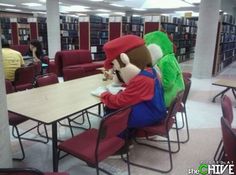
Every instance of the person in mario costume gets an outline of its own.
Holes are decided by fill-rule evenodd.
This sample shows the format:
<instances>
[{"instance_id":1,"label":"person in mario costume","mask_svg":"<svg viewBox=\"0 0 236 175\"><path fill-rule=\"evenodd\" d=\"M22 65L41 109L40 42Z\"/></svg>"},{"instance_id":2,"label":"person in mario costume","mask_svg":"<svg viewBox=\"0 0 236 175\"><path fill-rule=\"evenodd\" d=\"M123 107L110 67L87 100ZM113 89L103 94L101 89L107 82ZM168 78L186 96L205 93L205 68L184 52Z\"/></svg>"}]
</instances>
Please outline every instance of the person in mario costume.
<instances>
[{"instance_id":1,"label":"person in mario costume","mask_svg":"<svg viewBox=\"0 0 236 175\"><path fill-rule=\"evenodd\" d=\"M152 67L152 62L150 53L145 44L143 39L137 36L133 35L126 35L113 40L106 43L103 48L106 55L106 59L104 65L106 70L113 69L117 78L120 82L124 83L126 88L115 95L109 92L103 92L100 96L102 102L109 108L113 110L121 108L127 106L132 105L131 116L128 125L131 128L137 128L142 127L149 126L158 122L162 120L166 115L166 109L164 100L164 96L162 87L157 76L157 72Z\"/></svg>"}]
</instances>

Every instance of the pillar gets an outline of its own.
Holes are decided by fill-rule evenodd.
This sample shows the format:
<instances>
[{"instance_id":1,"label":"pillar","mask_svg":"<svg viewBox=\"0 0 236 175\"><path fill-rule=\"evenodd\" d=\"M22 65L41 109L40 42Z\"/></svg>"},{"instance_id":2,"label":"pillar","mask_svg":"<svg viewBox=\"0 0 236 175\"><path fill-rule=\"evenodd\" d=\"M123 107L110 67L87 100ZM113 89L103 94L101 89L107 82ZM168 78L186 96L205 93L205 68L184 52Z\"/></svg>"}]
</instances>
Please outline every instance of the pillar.
<instances>
[{"instance_id":1,"label":"pillar","mask_svg":"<svg viewBox=\"0 0 236 175\"><path fill-rule=\"evenodd\" d=\"M59 7L59 0L47 0L46 4L47 12L47 23L48 41L48 54L49 58L54 58L56 52L61 50L61 46L60 31L60 24Z\"/></svg>"},{"instance_id":2,"label":"pillar","mask_svg":"<svg viewBox=\"0 0 236 175\"><path fill-rule=\"evenodd\" d=\"M0 103L0 168L8 167L12 167L12 158L10 140L9 125L8 121L7 108L6 98L5 81L3 70L2 48L1 42L0 40L0 100L1 98ZM0 33L1 35L1 30Z\"/></svg>"},{"instance_id":3,"label":"pillar","mask_svg":"<svg viewBox=\"0 0 236 175\"><path fill-rule=\"evenodd\" d=\"M198 78L210 78L212 75L212 71L214 59L216 40L217 34L217 30L219 18L219 11L221 7L221 0L202 0L200 6L200 11L198 25L197 38L196 42L195 55L193 66L193 77Z\"/></svg>"}]
</instances>

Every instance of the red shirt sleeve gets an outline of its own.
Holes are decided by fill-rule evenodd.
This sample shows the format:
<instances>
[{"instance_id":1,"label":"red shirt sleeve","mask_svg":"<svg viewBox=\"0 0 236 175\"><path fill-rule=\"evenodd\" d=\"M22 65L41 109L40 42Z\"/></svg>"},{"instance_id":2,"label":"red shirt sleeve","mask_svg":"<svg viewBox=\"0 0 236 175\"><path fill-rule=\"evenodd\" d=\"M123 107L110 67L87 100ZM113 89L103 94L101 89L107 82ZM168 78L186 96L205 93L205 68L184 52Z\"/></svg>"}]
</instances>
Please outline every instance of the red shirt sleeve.
<instances>
[{"instance_id":1,"label":"red shirt sleeve","mask_svg":"<svg viewBox=\"0 0 236 175\"><path fill-rule=\"evenodd\" d=\"M145 76L139 75L135 77L130 81L125 90L115 95L112 94L108 92L103 93L101 96L101 101L110 108L115 109L121 108L129 105L133 105L141 102L146 100L150 100L153 97L154 93L154 83L155 83L153 79Z\"/></svg>"}]
</instances>

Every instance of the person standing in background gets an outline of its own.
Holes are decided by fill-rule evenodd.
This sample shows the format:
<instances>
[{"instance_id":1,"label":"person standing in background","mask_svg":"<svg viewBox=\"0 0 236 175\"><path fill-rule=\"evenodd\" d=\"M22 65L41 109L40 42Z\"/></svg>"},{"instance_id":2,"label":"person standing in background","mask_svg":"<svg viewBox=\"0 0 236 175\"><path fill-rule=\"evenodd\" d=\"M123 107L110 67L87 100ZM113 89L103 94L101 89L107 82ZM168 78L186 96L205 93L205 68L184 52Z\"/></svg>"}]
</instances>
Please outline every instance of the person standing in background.
<instances>
[{"instance_id":1,"label":"person standing in background","mask_svg":"<svg viewBox=\"0 0 236 175\"><path fill-rule=\"evenodd\" d=\"M5 80L6 79L13 81L15 77L15 70L23 66L24 66L24 61L22 56L21 53L10 48L10 46L7 40L3 38L1 38L2 46L3 65L3 67L5 76Z\"/></svg>"}]
</instances>

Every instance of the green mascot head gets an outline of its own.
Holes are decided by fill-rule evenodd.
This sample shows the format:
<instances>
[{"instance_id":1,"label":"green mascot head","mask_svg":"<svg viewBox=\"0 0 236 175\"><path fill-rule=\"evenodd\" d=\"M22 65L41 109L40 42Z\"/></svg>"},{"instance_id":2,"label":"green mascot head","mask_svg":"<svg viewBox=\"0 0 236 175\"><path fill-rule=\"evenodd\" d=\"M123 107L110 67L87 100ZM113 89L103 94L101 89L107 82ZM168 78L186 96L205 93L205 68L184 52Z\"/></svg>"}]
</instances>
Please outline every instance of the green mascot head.
<instances>
[{"instance_id":1,"label":"green mascot head","mask_svg":"<svg viewBox=\"0 0 236 175\"><path fill-rule=\"evenodd\" d=\"M154 31L156 32L152 32L145 35L144 38L146 44L150 52L152 59L152 61L153 65L157 64L160 59L165 56L173 53L173 44L170 40L167 34L163 32L159 31Z\"/></svg>"}]
</instances>

